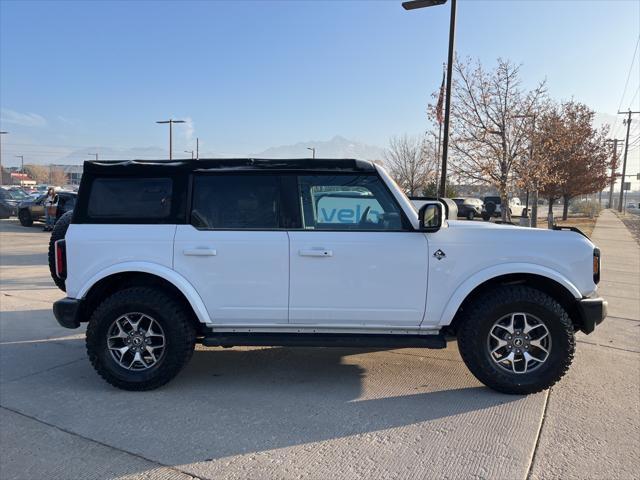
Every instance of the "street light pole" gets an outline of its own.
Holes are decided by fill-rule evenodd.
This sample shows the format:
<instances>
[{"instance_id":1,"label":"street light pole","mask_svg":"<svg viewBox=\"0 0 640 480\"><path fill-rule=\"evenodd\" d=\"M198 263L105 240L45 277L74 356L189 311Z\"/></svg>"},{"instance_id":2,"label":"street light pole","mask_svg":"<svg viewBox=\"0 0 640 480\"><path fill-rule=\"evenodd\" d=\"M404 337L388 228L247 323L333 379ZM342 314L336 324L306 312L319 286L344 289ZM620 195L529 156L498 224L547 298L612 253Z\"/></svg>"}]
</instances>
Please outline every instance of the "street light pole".
<instances>
[{"instance_id":1,"label":"street light pole","mask_svg":"<svg viewBox=\"0 0 640 480\"><path fill-rule=\"evenodd\" d=\"M312 151L312 159L315 159L316 149L315 147L307 147L307 151L308 150Z\"/></svg>"},{"instance_id":2,"label":"street light pole","mask_svg":"<svg viewBox=\"0 0 640 480\"><path fill-rule=\"evenodd\" d=\"M197 136L196 141L196 160L199 160L199 139Z\"/></svg>"},{"instance_id":3,"label":"street light pole","mask_svg":"<svg viewBox=\"0 0 640 480\"><path fill-rule=\"evenodd\" d=\"M86 155L95 156L95 160L97 163L98 159L98 153L89 153Z\"/></svg>"},{"instance_id":4,"label":"street light pole","mask_svg":"<svg viewBox=\"0 0 640 480\"><path fill-rule=\"evenodd\" d=\"M442 161L439 196L444 198L446 190L446 181L449 139L450 111L453 63L454 61L455 39L456 12L457 8L457 0L450 0L451 5L448 54L446 84L445 110L444 125L444 135L442 149ZM403 8L409 10L440 5L444 4L448 0L410 0L402 3Z\"/></svg>"},{"instance_id":5,"label":"street light pole","mask_svg":"<svg viewBox=\"0 0 640 480\"><path fill-rule=\"evenodd\" d=\"M10 132L4 131L0 131L0 184L4 183L3 182L2 167L2 159L1 161L2 156L2 152L1 141L2 135L8 134Z\"/></svg>"},{"instance_id":6,"label":"street light pole","mask_svg":"<svg viewBox=\"0 0 640 480\"><path fill-rule=\"evenodd\" d=\"M175 123L185 123L185 121L183 120L178 120L168 119L170 120L162 121L156 121L156 123L161 124L169 124L169 160L172 160L172 125Z\"/></svg>"},{"instance_id":7,"label":"street light pole","mask_svg":"<svg viewBox=\"0 0 640 480\"><path fill-rule=\"evenodd\" d=\"M16 158L20 158L21 160L21 173L24 174L24 156L22 155L16 155Z\"/></svg>"},{"instance_id":8,"label":"street light pole","mask_svg":"<svg viewBox=\"0 0 640 480\"><path fill-rule=\"evenodd\" d=\"M193 161L194 157L194 151L192 150L185 150L184 153L189 153L191 154L191 158Z\"/></svg>"}]
</instances>

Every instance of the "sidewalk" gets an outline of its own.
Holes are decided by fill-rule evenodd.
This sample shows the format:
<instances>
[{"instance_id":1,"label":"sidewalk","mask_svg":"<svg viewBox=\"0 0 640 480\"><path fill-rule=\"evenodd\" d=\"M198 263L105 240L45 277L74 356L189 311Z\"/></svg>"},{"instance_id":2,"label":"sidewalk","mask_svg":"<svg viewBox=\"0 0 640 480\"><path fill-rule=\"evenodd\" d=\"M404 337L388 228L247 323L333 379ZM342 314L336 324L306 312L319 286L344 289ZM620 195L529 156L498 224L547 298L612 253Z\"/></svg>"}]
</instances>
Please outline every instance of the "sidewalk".
<instances>
[{"instance_id":1,"label":"sidewalk","mask_svg":"<svg viewBox=\"0 0 640 480\"><path fill-rule=\"evenodd\" d=\"M598 294L609 301L609 317L590 335L578 334L576 358L566 378L557 386L550 390L530 476L531 479L561 478L565 480L578 479L621 479L638 478L640 465L640 248L623 223L609 210L605 210L599 217L591 239L602 251L602 277Z\"/></svg>"}]
</instances>

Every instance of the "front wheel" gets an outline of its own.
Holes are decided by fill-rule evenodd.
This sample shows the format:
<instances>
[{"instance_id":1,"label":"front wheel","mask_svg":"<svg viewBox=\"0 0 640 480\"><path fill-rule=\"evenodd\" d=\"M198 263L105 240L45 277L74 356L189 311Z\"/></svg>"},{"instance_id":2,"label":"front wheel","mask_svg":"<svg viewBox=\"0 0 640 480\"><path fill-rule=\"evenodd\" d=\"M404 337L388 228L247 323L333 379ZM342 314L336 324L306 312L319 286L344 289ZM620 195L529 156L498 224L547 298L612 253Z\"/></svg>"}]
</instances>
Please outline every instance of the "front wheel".
<instances>
[{"instance_id":1,"label":"front wheel","mask_svg":"<svg viewBox=\"0 0 640 480\"><path fill-rule=\"evenodd\" d=\"M504 286L493 289L465 307L458 332L458 344L461 355L468 368L482 383L499 392L510 394L526 394L538 392L551 387L566 373L574 357L575 343L573 326L566 312L559 303L545 293L527 286Z\"/></svg>"},{"instance_id":2,"label":"front wheel","mask_svg":"<svg viewBox=\"0 0 640 480\"><path fill-rule=\"evenodd\" d=\"M163 291L145 287L133 287L117 292L104 300L96 309L90 319L86 334L86 345L89 358L96 371L110 384L125 390L141 391L155 389L165 384L175 377L191 358L194 349L196 332L183 306L175 299Z\"/></svg>"},{"instance_id":3,"label":"front wheel","mask_svg":"<svg viewBox=\"0 0 640 480\"><path fill-rule=\"evenodd\" d=\"M18 218L22 226L26 227L30 227L33 223L33 220L29 210L25 209L21 209L18 213Z\"/></svg>"}]
</instances>

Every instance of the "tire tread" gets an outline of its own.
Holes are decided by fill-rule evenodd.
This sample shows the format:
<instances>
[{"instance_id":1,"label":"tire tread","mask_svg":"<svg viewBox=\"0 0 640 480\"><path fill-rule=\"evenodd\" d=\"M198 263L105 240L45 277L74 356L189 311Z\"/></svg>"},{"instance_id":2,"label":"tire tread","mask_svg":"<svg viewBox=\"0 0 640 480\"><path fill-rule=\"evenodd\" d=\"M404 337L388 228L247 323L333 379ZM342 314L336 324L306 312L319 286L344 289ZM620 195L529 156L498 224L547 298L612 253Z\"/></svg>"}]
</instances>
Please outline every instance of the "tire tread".
<instances>
[{"instance_id":1,"label":"tire tread","mask_svg":"<svg viewBox=\"0 0 640 480\"><path fill-rule=\"evenodd\" d=\"M462 313L461 326L458 332L458 343L461 356L469 369L481 382L499 392L511 394L527 394L540 392L553 386L566 374L573 360L575 352L575 339L573 325L567 313L557 301L542 291L526 286L515 285L498 287L491 290L466 307ZM518 385L513 382L513 377L497 371L484 362L480 357L482 353L478 340L484 343L481 332L482 325L478 318L488 315L497 304L514 303L523 301L535 303L552 312L558 321L561 332L568 344L568 349L562 360L545 380L529 385Z\"/></svg>"},{"instance_id":2,"label":"tire tread","mask_svg":"<svg viewBox=\"0 0 640 480\"><path fill-rule=\"evenodd\" d=\"M88 324L86 336L86 349L91 363L96 371L105 381L118 388L131 391L143 391L156 389L173 379L188 362L192 356L194 349L196 337L196 331L182 305L161 290L149 287L131 287L117 292L103 300L94 311ZM170 318L177 330L177 334L170 340L177 343L175 349L166 349L164 358L156 374L153 378L141 382L125 381L113 374L104 364L98 353L100 342L98 331L101 327L101 323L110 320L107 315L110 310L124 304L145 302L155 309L162 311L166 317ZM167 328L163 328L167 336Z\"/></svg>"}]
</instances>

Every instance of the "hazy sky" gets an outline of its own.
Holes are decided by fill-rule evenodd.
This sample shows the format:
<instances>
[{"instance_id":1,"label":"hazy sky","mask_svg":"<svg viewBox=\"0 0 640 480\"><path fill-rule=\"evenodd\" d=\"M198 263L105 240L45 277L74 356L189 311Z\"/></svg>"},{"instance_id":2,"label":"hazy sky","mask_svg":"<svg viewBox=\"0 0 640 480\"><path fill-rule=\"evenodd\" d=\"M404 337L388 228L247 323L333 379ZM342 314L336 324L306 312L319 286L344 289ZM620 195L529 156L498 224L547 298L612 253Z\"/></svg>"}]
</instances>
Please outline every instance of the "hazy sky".
<instances>
[{"instance_id":1,"label":"hazy sky","mask_svg":"<svg viewBox=\"0 0 640 480\"><path fill-rule=\"evenodd\" d=\"M242 155L260 151L268 147L340 135L369 144L385 146L390 135L421 132L426 127L425 106L440 83L442 64L446 57L449 7L445 6L405 12L398 1L288 1L284 2L148 1L1 1L0 6L0 105L2 109L2 129L12 132L3 138L3 163L10 165L17 153L39 161L82 147L166 147L167 129L153 122L171 117L192 120L188 126L176 126L176 152L189 147L197 135L206 153ZM501 1L459 0L457 48L458 55L476 57L491 65L499 55L523 64L522 76L530 86L546 77L551 95L559 100L572 97L613 118L619 106L640 110L640 51L636 56L623 100L623 90L640 32L640 1ZM632 136L638 144L640 117L636 118ZM615 133L621 138L623 132L621 120Z\"/></svg>"}]
</instances>

